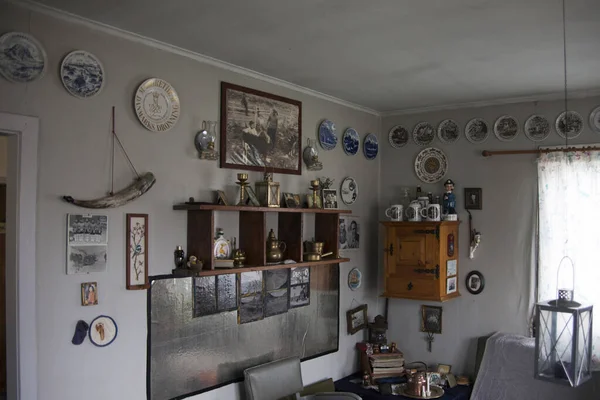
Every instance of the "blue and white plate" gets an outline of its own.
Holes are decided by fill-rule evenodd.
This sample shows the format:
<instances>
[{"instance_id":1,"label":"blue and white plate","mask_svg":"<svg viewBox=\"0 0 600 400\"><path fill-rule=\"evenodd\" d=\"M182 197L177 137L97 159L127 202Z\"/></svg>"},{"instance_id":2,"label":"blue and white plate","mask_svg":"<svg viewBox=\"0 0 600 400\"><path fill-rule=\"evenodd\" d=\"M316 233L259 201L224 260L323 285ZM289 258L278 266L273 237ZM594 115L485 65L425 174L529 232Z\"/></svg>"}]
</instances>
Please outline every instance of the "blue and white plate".
<instances>
[{"instance_id":1,"label":"blue and white plate","mask_svg":"<svg viewBox=\"0 0 600 400\"><path fill-rule=\"evenodd\" d=\"M378 153L378 140L376 136L374 134L370 133L365 137L363 145L363 151L365 156L368 160L372 160L376 158Z\"/></svg>"},{"instance_id":2,"label":"blue and white plate","mask_svg":"<svg viewBox=\"0 0 600 400\"><path fill-rule=\"evenodd\" d=\"M357 268L352 268L348 275L348 285L350 289L354 291L361 287L362 281L362 275L361 271Z\"/></svg>"},{"instance_id":3,"label":"blue and white plate","mask_svg":"<svg viewBox=\"0 0 600 400\"><path fill-rule=\"evenodd\" d=\"M344 152L348 155L353 155L357 154L359 148L360 142L359 134L356 130L352 128L348 128L344 133L342 139L342 143Z\"/></svg>"},{"instance_id":4,"label":"blue and white plate","mask_svg":"<svg viewBox=\"0 0 600 400\"><path fill-rule=\"evenodd\" d=\"M0 74L8 80L12 82L22 83L23 82L31 82L42 77L45 71L47 63L46 53L40 43L33 36L20 32L10 32L0 36Z\"/></svg>"},{"instance_id":5,"label":"blue and white plate","mask_svg":"<svg viewBox=\"0 0 600 400\"><path fill-rule=\"evenodd\" d=\"M105 75L103 67L101 63L96 56L88 52L80 50L76 50L68 54L63 60L61 67L60 74L62 82L69 93L78 98L86 98L94 96L100 92L105 81Z\"/></svg>"},{"instance_id":6,"label":"blue and white plate","mask_svg":"<svg viewBox=\"0 0 600 400\"><path fill-rule=\"evenodd\" d=\"M335 124L330 120L323 120L319 127L319 140L321 147L325 150L332 150L336 147L338 139L336 135L336 131Z\"/></svg>"}]
</instances>

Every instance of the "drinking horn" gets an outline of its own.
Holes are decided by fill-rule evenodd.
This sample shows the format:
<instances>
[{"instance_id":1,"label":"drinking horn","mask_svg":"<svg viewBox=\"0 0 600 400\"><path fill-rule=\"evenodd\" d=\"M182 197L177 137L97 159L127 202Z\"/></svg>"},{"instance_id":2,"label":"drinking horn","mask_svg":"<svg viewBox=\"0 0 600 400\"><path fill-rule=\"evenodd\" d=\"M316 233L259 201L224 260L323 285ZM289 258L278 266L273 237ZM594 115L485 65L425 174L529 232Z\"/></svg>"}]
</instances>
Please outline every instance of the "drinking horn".
<instances>
[{"instance_id":1,"label":"drinking horn","mask_svg":"<svg viewBox=\"0 0 600 400\"><path fill-rule=\"evenodd\" d=\"M79 200L69 196L63 196L62 198L67 202L80 207L95 209L115 208L126 204L136 199L148 191L153 186L156 181L155 177L151 172L147 172L136 179L132 184L118 192L102 198L91 200Z\"/></svg>"}]
</instances>

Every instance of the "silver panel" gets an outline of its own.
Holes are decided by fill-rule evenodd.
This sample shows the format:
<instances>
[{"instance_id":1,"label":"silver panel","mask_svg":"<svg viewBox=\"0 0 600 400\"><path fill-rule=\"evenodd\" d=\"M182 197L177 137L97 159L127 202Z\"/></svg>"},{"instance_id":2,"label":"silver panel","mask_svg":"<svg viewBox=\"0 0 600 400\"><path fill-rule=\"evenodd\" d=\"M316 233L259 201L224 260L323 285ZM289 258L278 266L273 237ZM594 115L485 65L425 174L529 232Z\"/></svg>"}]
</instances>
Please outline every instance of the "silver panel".
<instances>
[{"instance_id":1,"label":"silver panel","mask_svg":"<svg viewBox=\"0 0 600 400\"><path fill-rule=\"evenodd\" d=\"M192 278L173 278L154 280L149 291L151 310L149 375L152 400L165 400L201 391L242 378L244 369L274 360L291 356L306 358L337 350L338 346L339 302L339 270L338 265L311 267L310 282L310 302L307 306L291 309L285 313L239 325L236 310L201 317L193 318L194 300Z\"/></svg>"}]
</instances>

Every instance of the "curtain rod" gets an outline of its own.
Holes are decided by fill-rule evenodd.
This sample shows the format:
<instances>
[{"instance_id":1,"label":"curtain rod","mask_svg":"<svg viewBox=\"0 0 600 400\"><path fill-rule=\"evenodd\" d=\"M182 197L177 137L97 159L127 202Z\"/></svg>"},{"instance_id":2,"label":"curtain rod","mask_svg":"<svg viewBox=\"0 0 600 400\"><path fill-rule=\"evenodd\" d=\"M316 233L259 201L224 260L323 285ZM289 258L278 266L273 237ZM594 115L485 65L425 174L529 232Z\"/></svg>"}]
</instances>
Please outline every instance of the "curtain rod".
<instances>
[{"instance_id":1,"label":"curtain rod","mask_svg":"<svg viewBox=\"0 0 600 400\"><path fill-rule=\"evenodd\" d=\"M533 154L539 154L557 152L567 152L590 151L600 151L600 147L594 146L589 146L587 147L577 147L555 148L549 149L527 150L518 150L496 151L488 151L486 150L482 151L482 157L490 157L494 155L510 155Z\"/></svg>"}]
</instances>

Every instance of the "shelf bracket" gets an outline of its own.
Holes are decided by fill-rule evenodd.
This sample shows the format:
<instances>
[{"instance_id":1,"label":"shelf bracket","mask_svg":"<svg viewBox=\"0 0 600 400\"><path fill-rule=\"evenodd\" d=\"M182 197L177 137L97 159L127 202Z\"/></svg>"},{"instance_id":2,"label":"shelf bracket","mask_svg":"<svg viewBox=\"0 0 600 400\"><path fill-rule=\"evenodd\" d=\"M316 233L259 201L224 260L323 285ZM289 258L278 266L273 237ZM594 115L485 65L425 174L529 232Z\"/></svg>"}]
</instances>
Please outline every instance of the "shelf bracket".
<instances>
[{"instance_id":1,"label":"shelf bracket","mask_svg":"<svg viewBox=\"0 0 600 400\"><path fill-rule=\"evenodd\" d=\"M414 233L419 234L430 234L435 235L438 240L439 240L439 226L435 226L437 227L434 229L419 229L414 231Z\"/></svg>"}]
</instances>

